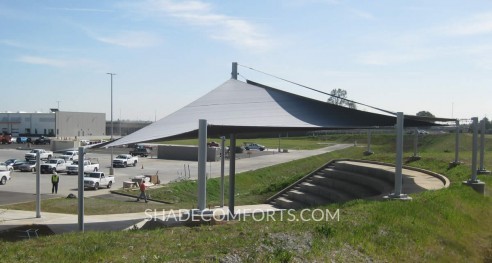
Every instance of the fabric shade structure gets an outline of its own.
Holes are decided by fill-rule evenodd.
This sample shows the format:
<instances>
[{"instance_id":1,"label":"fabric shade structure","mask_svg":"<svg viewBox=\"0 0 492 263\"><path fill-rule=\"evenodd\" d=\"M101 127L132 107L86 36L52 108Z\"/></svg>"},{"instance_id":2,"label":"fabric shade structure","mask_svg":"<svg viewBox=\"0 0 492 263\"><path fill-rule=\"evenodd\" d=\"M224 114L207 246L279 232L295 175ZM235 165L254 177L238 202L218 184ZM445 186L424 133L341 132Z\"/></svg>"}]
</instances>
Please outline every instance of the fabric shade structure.
<instances>
[{"instance_id":1,"label":"fabric shade structure","mask_svg":"<svg viewBox=\"0 0 492 263\"><path fill-rule=\"evenodd\" d=\"M108 147L143 142L151 142L173 138L196 138L198 133L198 119L205 119L208 123L208 136L219 136L233 133L237 134L256 132L307 131L333 129L347 129L393 127L396 123L396 117L353 109L324 102L286 92L250 81L246 83L235 79L229 79L223 84L186 106L156 122L116 141L106 145ZM412 116L405 116L405 127L417 127L436 126L435 121L450 121L455 119L437 119Z\"/></svg>"}]
</instances>

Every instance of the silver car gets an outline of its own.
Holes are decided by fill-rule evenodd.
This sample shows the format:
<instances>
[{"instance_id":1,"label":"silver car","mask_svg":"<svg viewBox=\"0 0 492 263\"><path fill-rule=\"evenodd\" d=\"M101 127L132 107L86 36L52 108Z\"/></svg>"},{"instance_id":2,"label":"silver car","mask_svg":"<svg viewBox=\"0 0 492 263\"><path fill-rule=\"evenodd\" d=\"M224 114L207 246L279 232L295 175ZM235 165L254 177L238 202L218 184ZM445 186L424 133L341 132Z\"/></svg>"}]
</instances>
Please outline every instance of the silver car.
<instances>
[{"instance_id":1,"label":"silver car","mask_svg":"<svg viewBox=\"0 0 492 263\"><path fill-rule=\"evenodd\" d=\"M19 165L19 170L23 172L35 172L36 170L36 160L31 160L26 163L20 166Z\"/></svg>"}]
</instances>

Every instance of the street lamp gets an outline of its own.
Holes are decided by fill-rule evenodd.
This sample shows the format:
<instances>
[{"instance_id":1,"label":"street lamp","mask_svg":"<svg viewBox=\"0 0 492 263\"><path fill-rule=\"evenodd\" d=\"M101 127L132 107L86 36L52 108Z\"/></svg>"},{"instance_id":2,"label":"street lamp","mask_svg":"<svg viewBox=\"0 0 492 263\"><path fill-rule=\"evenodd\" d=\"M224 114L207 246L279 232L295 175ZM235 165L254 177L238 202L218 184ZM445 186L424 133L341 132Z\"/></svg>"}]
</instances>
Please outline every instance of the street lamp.
<instances>
[{"instance_id":1,"label":"street lamp","mask_svg":"<svg viewBox=\"0 0 492 263\"><path fill-rule=\"evenodd\" d=\"M114 73L106 73L110 75L111 83L111 139L109 140L113 141L113 75L117 75ZM111 147L110 170L109 174L112 175L114 175L113 162L113 147Z\"/></svg>"}]
</instances>

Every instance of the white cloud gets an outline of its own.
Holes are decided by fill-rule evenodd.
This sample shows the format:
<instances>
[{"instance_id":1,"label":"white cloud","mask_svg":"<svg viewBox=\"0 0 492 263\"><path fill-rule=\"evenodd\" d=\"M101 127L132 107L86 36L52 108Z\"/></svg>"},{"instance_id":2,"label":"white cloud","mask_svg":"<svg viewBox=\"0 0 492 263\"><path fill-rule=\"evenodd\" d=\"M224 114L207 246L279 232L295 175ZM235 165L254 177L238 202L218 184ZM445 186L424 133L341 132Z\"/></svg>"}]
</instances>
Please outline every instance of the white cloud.
<instances>
[{"instance_id":1,"label":"white cloud","mask_svg":"<svg viewBox=\"0 0 492 263\"><path fill-rule=\"evenodd\" d=\"M150 3L158 10L169 16L173 17L190 25L198 27L205 30L211 38L224 41L232 44L236 46L258 50L267 50L271 47L273 43L268 37L261 33L259 28L252 23L244 19L234 17L225 15L215 12L210 4L199 1L184 1L160 0L152 0Z\"/></svg>"},{"instance_id":2,"label":"white cloud","mask_svg":"<svg viewBox=\"0 0 492 263\"><path fill-rule=\"evenodd\" d=\"M379 51L368 52L357 57L356 59L359 63L371 65L388 65L405 63L423 60L436 56L440 52L436 52L436 50L428 49L410 49L408 50Z\"/></svg>"},{"instance_id":3,"label":"white cloud","mask_svg":"<svg viewBox=\"0 0 492 263\"><path fill-rule=\"evenodd\" d=\"M29 64L41 65L45 65L54 67L58 67L62 68L67 66L68 64L66 60L55 59L42 57L32 56L22 56L18 58L18 61L23 62Z\"/></svg>"},{"instance_id":4,"label":"white cloud","mask_svg":"<svg viewBox=\"0 0 492 263\"><path fill-rule=\"evenodd\" d=\"M124 47L129 48L143 48L155 46L161 43L161 39L155 35L145 32L130 31L121 32L117 35L107 36L96 35L93 33L88 33L91 35L97 40L105 43Z\"/></svg>"},{"instance_id":5,"label":"white cloud","mask_svg":"<svg viewBox=\"0 0 492 263\"><path fill-rule=\"evenodd\" d=\"M102 13L106 13L115 12L112 10L106 9L102 9L84 8L68 8L60 7L62 8L54 7L48 7L45 9L50 10L62 11L75 12L91 12Z\"/></svg>"},{"instance_id":6,"label":"white cloud","mask_svg":"<svg viewBox=\"0 0 492 263\"><path fill-rule=\"evenodd\" d=\"M444 34L454 36L467 36L474 35L487 34L492 33L492 13L481 13L483 14L478 14L471 17L465 20L460 21L452 25L440 28L438 30L442 31Z\"/></svg>"},{"instance_id":7,"label":"white cloud","mask_svg":"<svg viewBox=\"0 0 492 263\"><path fill-rule=\"evenodd\" d=\"M89 65L94 66L97 64L92 61L85 59L57 59L45 57L35 56L23 55L25 56L20 56L17 60L17 61L29 64L49 66L59 68L75 67L80 66L84 66Z\"/></svg>"},{"instance_id":8,"label":"white cloud","mask_svg":"<svg viewBox=\"0 0 492 263\"><path fill-rule=\"evenodd\" d=\"M350 12L354 15L359 18L370 20L371 20L375 19L374 15L368 12L360 10L354 9L350 9Z\"/></svg>"}]
</instances>

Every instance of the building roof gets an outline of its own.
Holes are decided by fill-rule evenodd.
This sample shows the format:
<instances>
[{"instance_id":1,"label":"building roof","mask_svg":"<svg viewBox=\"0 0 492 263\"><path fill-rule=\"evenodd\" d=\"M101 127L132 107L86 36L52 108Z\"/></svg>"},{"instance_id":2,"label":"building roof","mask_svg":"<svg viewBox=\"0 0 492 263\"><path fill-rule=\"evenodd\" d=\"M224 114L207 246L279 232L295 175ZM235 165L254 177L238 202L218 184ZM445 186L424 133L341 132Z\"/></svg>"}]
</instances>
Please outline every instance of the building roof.
<instances>
[{"instance_id":1,"label":"building roof","mask_svg":"<svg viewBox=\"0 0 492 263\"><path fill-rule=\"evenodd\" d=\"M116 141L106 146L114 146L133 143L157 141L172 138L184 138L197 137L199 119L207 120L209 136L220 136L235 133L298 131L304 130L308 131L330 129L347 129L388 127L396 125L396 117L363 111L340 106L290 93L249 81L246 83L235 79L231 79L184 107L156 122ZM453 119L442 119L421 118L414 116L405 116L405 127L422 127L435 125L434 121L449 121Z\"/></svg>"}]
</instances>

